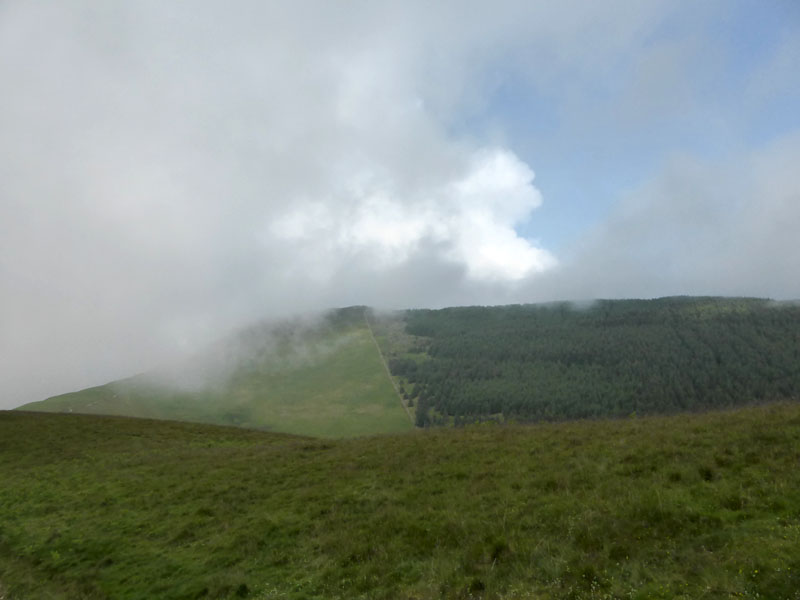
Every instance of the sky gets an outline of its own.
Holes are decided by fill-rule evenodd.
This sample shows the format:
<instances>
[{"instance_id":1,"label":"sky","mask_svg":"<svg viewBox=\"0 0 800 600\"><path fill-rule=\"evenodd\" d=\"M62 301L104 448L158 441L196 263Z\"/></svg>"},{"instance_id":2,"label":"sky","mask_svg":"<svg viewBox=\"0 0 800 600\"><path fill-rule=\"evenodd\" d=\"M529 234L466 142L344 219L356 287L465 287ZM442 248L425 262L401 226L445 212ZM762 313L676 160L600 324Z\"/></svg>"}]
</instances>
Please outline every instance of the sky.
<instances>
[{"instance_id":1,"label":"sky","mask_svg":"<svg viewBox=\"0 0 800 600\"><path fill-rule=\"evenodd\" d=\"M56 3L0 1L0 409L131 375L193 351L248 323L353 304L398 308L676 295L738 295L800 299L800 4L794 0L486 1L140 1L127 3L68 0Z\"/></svg>"}]
</instances>

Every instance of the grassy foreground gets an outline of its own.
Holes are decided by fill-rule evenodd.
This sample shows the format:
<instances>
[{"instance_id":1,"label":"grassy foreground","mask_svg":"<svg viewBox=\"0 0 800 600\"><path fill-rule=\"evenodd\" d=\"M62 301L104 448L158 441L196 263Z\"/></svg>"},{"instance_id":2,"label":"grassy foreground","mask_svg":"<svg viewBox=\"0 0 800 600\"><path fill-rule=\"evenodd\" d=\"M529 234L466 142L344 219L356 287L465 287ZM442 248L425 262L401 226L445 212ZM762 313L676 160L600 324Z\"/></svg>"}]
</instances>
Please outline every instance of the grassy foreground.
<instances>
[{"instance_id":1,"label":"grassy foreground","mask_svg":"<svg viewBox=\"0 0 800 600\"><path fill-rule=\"evenodd\" d=\"M784 404L699 415L515 427L482 426L333 441L203 425L105 417L0 411L0 595L9 598L504 598L800 598L800 404Z\"/></svg>"}]
</instances>

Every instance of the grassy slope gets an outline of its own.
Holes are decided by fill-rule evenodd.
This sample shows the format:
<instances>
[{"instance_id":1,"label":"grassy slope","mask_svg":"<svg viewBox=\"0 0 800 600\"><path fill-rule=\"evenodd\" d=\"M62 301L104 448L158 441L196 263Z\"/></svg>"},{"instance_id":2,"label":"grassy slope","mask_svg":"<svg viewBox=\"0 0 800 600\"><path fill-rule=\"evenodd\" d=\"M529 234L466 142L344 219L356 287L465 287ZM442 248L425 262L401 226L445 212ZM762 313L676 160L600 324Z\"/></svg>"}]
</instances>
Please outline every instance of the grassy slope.
<instances>
[{"instance_id":1,"label":"grassy slope","mask_svg":"<svg viewBox=\"0 0 800 600\"><path fill-rule=\"evenodd\" d=\"M468 598L800 598L800 404L786 404L701 415L511 427L488 426L339 441L325 441L212 426L104 417L0 412L0 585L8 598Z\"/></svg>"},{"instance_id":2,"label":"grassy slope","mask_svg":"<svg viewBox=\"0 0 800 600\"><path fill-rule=\"evenodd\" d=\"M412 426L392 387L363 318L359 317L345 327L319 333L307 333L302 342L305 351L299 359L297 354L270 355L254 368L238 369L221 385L187 391L182 391L152 384L141 376L25 405L22 410L117 415L235 425L323 437L341 437L407 431Z\"/></svg>"}]
</instances>

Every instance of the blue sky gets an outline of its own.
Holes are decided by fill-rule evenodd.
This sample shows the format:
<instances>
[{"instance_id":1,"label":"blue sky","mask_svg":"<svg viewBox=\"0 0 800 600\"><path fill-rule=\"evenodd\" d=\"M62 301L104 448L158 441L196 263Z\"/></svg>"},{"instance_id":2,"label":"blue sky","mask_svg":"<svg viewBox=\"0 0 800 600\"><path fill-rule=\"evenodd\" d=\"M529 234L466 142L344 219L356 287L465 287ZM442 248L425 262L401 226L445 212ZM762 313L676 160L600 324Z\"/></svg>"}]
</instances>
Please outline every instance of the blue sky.
<instances>
[{"instance_id":1,"label":"blue sky","mask_svg":"<svg viewBox=\"0 0 800 600\"><path fill-rule=\"evenodd\" d=\"M546 201L517 231L556 251L562 251L610 214L620 196L654 177L669 156L677 153L715 160L769 143L773 139L800 128L800 4L793 2L677 3L646 37L636 53L620 55L598 75L546 85L530 81L522 72L508 71L481 110L462 123L464 130L483 137L500 130L509 146L537 172L536 184ZM660 54L677 79L650 93L663 96L644 98L641 106L630 106L627 96L635 93L650 58L656 65ZM570 126L577 114L580 126Z\"/></svg>"}]
</instances>

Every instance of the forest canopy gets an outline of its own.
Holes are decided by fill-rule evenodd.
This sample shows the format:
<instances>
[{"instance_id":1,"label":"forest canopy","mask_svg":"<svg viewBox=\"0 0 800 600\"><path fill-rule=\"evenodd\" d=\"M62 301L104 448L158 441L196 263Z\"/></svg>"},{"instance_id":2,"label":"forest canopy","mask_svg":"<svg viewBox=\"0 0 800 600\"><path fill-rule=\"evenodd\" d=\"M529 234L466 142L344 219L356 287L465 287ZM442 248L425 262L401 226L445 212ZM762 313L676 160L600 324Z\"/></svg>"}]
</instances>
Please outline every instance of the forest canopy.
<instances>
[{"instance_id":1,"label":"forest canopy","mask_svg":"<svg viewBox=\"0 0 800 600\"><path fill-rule=\"evenodd\" d=\"M412 391L419 425L472 422L489 418L524 421L556 420L661 413L729 407L800 397L800 304L745 298L672 297L653 300L600 300L585 306L566 303L415 310L405 312L406 333L417 337L416 348L389 361L391 369Z\"/></svg>"}]
</instances>

